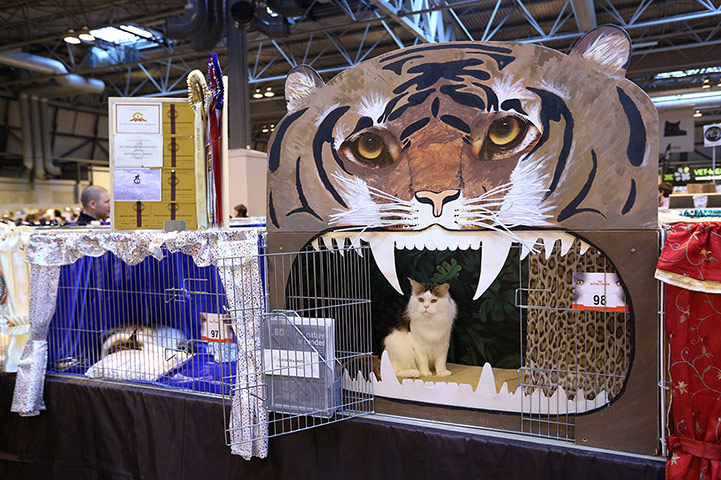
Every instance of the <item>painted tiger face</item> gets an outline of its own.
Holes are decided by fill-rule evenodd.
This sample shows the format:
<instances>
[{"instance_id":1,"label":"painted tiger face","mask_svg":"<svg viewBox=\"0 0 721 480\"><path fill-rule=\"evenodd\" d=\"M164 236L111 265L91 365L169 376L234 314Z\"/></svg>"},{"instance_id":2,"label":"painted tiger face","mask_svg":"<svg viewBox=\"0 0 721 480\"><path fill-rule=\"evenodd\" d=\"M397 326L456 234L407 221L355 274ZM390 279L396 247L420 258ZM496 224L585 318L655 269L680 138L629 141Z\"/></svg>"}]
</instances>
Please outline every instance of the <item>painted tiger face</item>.
<instances>
[{"instance_id":1,"label":"painted tiger face","mask_svg":"<svg viewBox=\"0 0 721 480\"><path fill-rule=\"evenodd\" d=\"M504 43L456 43L417 46L380 56L346 70L326 85L310 67L298 67L289 74L286 84L287 116L280 122L270 143L268 185L268 232L306 232L311 238L321 233L343 242L354 235L371 243L374 256L390 282L400 291L392 265L393 248L492 248L503 260L513 242L521 242L528 251L541 235L528 230L558 230L553 241L574 242L569 230L651 229L656 226L657 114L648 96L623 76L630 56L630 41L624 30L603 26L587 34L568 55L536 45ZM482 274L475 297L480 296L503 264L483 256L487 274Z\"/></svg>"}]
</instances>

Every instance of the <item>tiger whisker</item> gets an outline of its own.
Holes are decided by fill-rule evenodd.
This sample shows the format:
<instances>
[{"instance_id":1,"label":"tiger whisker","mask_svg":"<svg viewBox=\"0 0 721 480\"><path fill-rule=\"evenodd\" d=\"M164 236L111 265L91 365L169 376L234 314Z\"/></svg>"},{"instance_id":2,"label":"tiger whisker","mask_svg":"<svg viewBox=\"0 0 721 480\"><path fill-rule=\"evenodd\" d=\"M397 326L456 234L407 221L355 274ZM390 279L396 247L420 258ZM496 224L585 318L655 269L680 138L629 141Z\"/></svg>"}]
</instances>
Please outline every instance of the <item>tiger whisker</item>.
<instances>
[{"instance_id":1,"label":"tiger whisker","mask_svg":"<svg viewBox=\"0 0 721 480\"><path fill-rule=\"evenodd\" d=\"M382 220L391 219L407 220L409 221L414 220L417 218L414 216L402 213L386 212L374 217ZM360 212L343 212L341 213L331 214L330 217L331 223L337 223L337 221L341 220L348 217L357 218Z\"/></svg>"},{"instance_id":2,"label":"tiger whisker","mask_svg":"<svg viewBox=\"0 0 721 480\"><path fill-rule=\"evenodd\" d=\"M463 209L464 212L474 213L475 212L489 211L489 209L484 207L497 206L506 206L498 211L498 213L502 213L510 210L514 210L520 212L530 213L536 215L540 215L544 217L549 217L549 215L539 213L538 211L531 208L522 205L517 205L512 200L510 204L496 204L498 203L483 205L472 205Z\"/></svg>"},{"instance_id":3,"label":"tiger whisker","mask_svg":"<svg viewBox=\"0 0 721 480\"><path fill-rule=\"evenodd\" d=\"M511 183L507 183L492 188L488 190L476 198L483 198L500 193L504 193L514 187Z\"/></svg>"},{"instance_id":4,"label":"tiger whisker","mask_svg":"<svg viewBox=\"0 0 721 480\"><path fill-rule=\"evenodd\" d=\"M464 222L459 222L459 224L468 225L486 228L500 233L506 236L512 240L527 247L533 254L538 254L539 250L535 248L536 243L535 240L531 246L529 240L523 240L510 230L508 229L518 225L507 226L500 224L499 228L495 225L491 225L475 220L469 220Z\"/></svg>"},{"instance_id":5,"label":"tiger whisker","mask_svg":"<svg viewBox=\"0 0 721 480\"><path fill-rule=\"evenodd\" d=\"M491 225L478 221L470 221L464 224L474 226L486 228L500 233L508 237L514 241L519 243L523 243L523 240L521 239L511 231L510 231L503 226L498 227L495 225Z\"/></svg>"},{"instance_id":6,"label":"tiger whisker","mask_svg":"<svg viewBox=\"0 0 721 480\"><path fill-rule=\"evenodd\" d=\"M382 209L375 208L372 206L362 206L350 211L341 211L336 209L337 213L331 214L329 218L333 221L346 217L356 217L360 214L361 215L368 212L372 213L377 216L384 217L393 217L407 219L415 219L415 216L408 213L408 212L390 208Z\"/></svg>"},{"instance_id":7,"label":"tiger whisker","mask_svg":"<svg viewBox=\"0 0 721 480\"><path fill-rule=\"evenodd\" d=\"M470 208L468 209L479 208L484 208L497 206L501 206L504 204L501 202L488 202L490 203L480 204L476 204L468 206Z\"/></svg>"},{"instance_id":8,"label":"tiger whisker","mask_svg":"<svg viewBox=\"0 0 721 480\"><path fill-rule=\"evenodd\" d=\"M382 222L378 223L373 223L363 227L359 226L352 226L336 229L334 231L338 232L355 231L353 232L360 230L359 234L361 234L368 229L377 228L400 225L405 226L410 226L412 227L418 225L414 222L406 221L398 221L391 224Z\"/></svg>"},{"instance_id":9,"label":"tiger whisker","mask_svg":"<svg viewBox=\"0 0 721 480\"><path fill-rule=\"evenodd\" d=\"M388 193L374 187L368 185L363 182L362 184L364 188L368 190L368 193L380 198L391 200L400 204L406 205L410 205L410 202L401 199ZM330 175L344 185L358 191L359 187L355 181L337 173L338 172L334 172Z\"/></svg>"},{"instance_id":10,"label":"tiger whisker","mask_svg":"<svg viewBox=\"0 0 721 480\"><path fill-rule=\"evenodd\" d=\"M549 190L545 188L531 189L530 188L518 196L518 199L530 199L535 197L539 194L544 193ZM465 204L472 204L480 202L484 202L492 200L503 200L507 197L499 196L489 197L485 194L466 201ZM493 193L499 193L498 191Z\"/></svg>"},{"instance_id":11,"label":"tiger whisker","mask_svg":"<svg viewBox=\"0 0 721 480\"><path fill-rule=\"evenodd\" d=\"M404 205L386 204L374 204L372 205L362 205L354 208L355 211L369 210L373 211L390 210L399 210L409 212L413 212L416 210L412 207Z\"/></svg>"},{"instance_id":12,"label":"tiger whisker","mask_svg":"<svg viewBox=\"0 0 721 480\"><path fill-rule=\"evenodd\" d=\"M511 182L507 182L507 183L494 187L488 190L479 196L468 200L472 201L487 198L492 195L506 193L510 190L514 188L514 184ZM526 184L527 187L536 187L528 194L544 192L548 190L543 183L539 180Z\"/></svg>"}]
</instances>

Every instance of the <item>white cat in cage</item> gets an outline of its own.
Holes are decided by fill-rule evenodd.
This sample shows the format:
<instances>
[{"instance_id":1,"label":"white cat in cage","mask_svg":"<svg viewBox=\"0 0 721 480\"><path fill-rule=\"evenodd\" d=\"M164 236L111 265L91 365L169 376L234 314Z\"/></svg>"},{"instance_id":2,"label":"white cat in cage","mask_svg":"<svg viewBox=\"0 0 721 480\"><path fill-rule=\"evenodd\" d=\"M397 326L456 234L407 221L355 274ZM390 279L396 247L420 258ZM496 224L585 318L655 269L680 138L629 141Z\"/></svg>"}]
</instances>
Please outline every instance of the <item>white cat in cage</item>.
<instances>
[{"instance_id":1,"label":"white cat in cage","mask_svg":"<svg viewBox=\"0 0 721 480\"><path fill-rule=\"evenodd\" d=\"M101 358L86 371L85 376L92 378L99 378L123 380L155 381L169 371L185 362L192 357L192 353L187 351L188 338L181 330L165 326L150 327L139 325L127 325L109 330L104 337L101 349Z\"/></svg>"}]
</instances>

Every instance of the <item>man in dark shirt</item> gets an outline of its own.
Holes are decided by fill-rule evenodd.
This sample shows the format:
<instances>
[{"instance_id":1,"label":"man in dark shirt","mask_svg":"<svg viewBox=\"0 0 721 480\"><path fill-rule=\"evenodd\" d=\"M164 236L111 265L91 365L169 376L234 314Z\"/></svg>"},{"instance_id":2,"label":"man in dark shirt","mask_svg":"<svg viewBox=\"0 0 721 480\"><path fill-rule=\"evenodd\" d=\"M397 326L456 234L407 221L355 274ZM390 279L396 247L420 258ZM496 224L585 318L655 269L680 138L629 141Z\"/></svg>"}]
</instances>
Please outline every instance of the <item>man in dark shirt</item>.
<instances>
[{"instance_id":1,"label":"man in dark shirt","mask_svg":"<svg viewBox=\"0 0 721 480\"><path fill-rule=\"evenodd\" d=\"M110 199L109 192L103 187L91 185L85 188L81 195L81 201L83 209L76 222L77 225L87 225L94 221L102 221L108 218L110 211Z\"/></svg>"}]
</instances>

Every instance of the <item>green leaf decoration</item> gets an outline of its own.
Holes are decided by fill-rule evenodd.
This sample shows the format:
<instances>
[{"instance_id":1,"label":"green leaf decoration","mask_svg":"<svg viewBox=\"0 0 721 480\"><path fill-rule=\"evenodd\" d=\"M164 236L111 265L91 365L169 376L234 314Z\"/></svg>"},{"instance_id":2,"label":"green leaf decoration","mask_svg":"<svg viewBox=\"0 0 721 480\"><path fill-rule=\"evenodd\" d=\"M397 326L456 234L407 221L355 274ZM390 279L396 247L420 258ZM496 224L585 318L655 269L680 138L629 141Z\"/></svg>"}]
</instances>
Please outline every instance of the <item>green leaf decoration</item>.
<instances>
[{"instance_id":1,"label":"green leaf decoration","mask_svg":"<svg viewBox=\"0 0 721 480\"><path fill-rule=\"evenodd\" d=\"M450 262L445 261L441 264L436 267L437 272L432 276L433 283L440 284L445 283L458 278L462 268L454 257Z\"/></svg>"}]
</instances>

